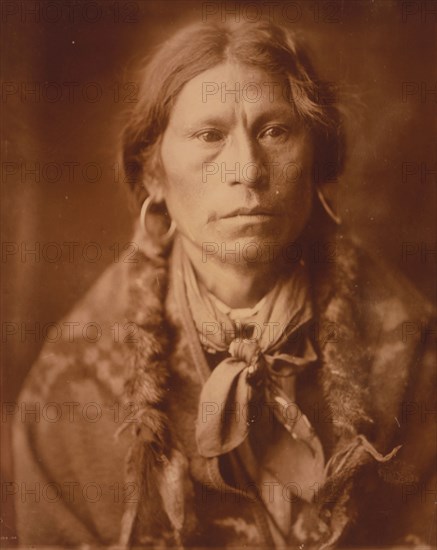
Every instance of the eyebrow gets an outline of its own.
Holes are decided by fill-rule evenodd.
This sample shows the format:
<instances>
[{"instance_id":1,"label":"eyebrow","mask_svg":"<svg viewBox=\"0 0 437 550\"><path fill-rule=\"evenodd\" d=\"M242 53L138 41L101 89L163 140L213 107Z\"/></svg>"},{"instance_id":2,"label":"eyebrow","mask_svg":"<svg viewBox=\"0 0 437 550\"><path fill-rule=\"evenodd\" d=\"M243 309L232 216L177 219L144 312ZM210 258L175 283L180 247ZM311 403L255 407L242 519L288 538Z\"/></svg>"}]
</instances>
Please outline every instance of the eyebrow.
<instances>
[{"instance_id":1,"label":"eyebrow","mask_svg":"<svg viewBox=\"0 0 437 550\"><path fill-rule=\"evenodd\" d=\"M273 119L285 119L289 121L295 120L297 117L295 111L291 105L289 106L285 106L277 107L259 114L259 116L255 118L253 126L260 126L266 122Z\"/></svg>"},{"instance_id":2,"label":"eyebrow","mask_svg":"<svg viewBox=\"0 0 437 550\"><path fill-rule=\"evenodd\" d=\"M194 120L190 120L183 126L182 131L188 134L202 127L216 127L220 128L229 125L229 116L211 115L206 114ZM291 104L290 107L284 106L274 108L261 113L254 119L251 126L256 129L258 128L268 121L276 119L285 119L290 122L296 119L296 114Z\"/></svg>"},{"instance_id":3,"label":"eyebrow","mask_svg":"<svg viewBox=\"0 0 437 550\"><path fill-rule=\"evenodd\" d=\"M186 121L188 122L183 125L182 131L189 133L193 132L201 127L222 127L228 124L229 117L225 116L209 116L207 115L203 117L199 117L199 119Z\"/></svg>"}]
</instances>

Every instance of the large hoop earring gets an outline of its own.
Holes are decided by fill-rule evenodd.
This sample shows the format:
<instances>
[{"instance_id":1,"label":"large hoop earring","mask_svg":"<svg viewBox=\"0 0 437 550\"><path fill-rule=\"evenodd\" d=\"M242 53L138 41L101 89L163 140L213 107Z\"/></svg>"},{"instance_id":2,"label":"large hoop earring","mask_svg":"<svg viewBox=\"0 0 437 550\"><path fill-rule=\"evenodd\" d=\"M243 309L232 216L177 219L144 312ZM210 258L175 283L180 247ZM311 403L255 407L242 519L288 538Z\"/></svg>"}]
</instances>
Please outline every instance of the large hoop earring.
<instances>
[{"instance_id":1,"label":"large hoop earring","mask_svg":"<svg viewBox=\"0 0 437 550\"><path fill-rule=\"evenodd\" d=\"M316 191L319 199L322 205L322 206L327 214L337 225L341 225L342 221L340 217L334 212L328 203L320 188L316 185Z\"/></svg>"},{"instance_id":2,"label":"large hoop earring","mask_svg":"<svg viewBox=\"0 0 437 550\"><path fill-rule=\"evenodd\" d=\"M141 208L140 217L140 224L142 229L144 233L152 238L152 240L157 240L157 236L151 235L147 227L146 219L149 212L150 206L155 203L156 204L150 196L148 196L143 203ZM172 239L176 230L176 225L173 219L171 222L169 229L158 237L160 244L164 246L169 243Z\"/></svg>"}]
</instances>

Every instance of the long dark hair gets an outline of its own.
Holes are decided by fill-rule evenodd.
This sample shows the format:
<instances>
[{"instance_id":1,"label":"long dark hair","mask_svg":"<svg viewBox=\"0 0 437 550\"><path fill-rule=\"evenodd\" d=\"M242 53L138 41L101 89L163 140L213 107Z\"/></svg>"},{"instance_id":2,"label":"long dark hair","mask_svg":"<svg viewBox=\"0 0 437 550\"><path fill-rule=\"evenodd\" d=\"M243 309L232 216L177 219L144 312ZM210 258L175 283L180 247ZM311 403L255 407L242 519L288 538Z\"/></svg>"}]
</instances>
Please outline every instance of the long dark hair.
<instances>
[{"instance_id":1,"label":"long dark hair","mask_svg":"<svg viewBox=\"0 0 437 550\"><path fill-rule=\"evenodd\" d=\"M125 173L135 204L138 208L147 196L146 185L148 178L158 178L160 139L166 128L173 103L184 85L197 75L227 60L258 67L273 75L284 77L289 87L287 94L295 111L310 130L313 140L315 165L318 169L319 183L326 175L335 180L343 168L345 153L345 138L343 122L333 86L319 79L300 39L290 30L265 22L256 23L224 24L200 23L184 28L160 46L146 65L140 69L142 83L139 100L130 114L122 137L122 159Z\"/></svg>"},{"instance_id":2,"label":"long dark hair","mask_svg":"<svg viewBox=\"0 0 437 550\"><path fill-rule=\"evenodd\" d=\"M339 110L332 87L318 79L301 43L289 30L266 23L246 23L238 25L199 24L183 29L162 45L142 70L142 87L139 101L131 113L123 135L123 163L131 193L138 209L147 195L147 179L159 177L159 156L160 140L166 128L173 103L184 85L197 75L227 60L258 67L273 75L282 76L288 84L288 94L291 105L312 134L315 166L330 166L329 178L337 177L343 168L345 145L344 131ZM168 280L168 268L166 255L148 257L147 251L142 251L139 262L129 266L132 285L129 301L138 330L137 352L131 366L131 376L126 385L126 401L138 404L138 423L133 425L134 436L126 457L126 482L137 484L144 492L140 501L128 501L123 515L120 544L128 545L132 538L137 521L146 523L154 517L154 507L160 494L177 542L196 526L195 512L186 512L186 518L192 518L181 527L175 519L173 502L180 503L185 498L182 493L192 494L181 482L172 486L171 498L164 498L158 487L166 476L158 473L170 467L169 479L189 480L187 460L172 442L172 434L167 422L163 404L168 397L168 363L172 348L172 327L169 321L165 303ZM305 231L304 240L311 239L308 235L314 232L327 238L330 232L325 230L320 204L316 201L312 218ZM187 510L194 509L188 497ZM143 243L147 237L143 235L138 240Z\"/></svg>"}]
</instances>

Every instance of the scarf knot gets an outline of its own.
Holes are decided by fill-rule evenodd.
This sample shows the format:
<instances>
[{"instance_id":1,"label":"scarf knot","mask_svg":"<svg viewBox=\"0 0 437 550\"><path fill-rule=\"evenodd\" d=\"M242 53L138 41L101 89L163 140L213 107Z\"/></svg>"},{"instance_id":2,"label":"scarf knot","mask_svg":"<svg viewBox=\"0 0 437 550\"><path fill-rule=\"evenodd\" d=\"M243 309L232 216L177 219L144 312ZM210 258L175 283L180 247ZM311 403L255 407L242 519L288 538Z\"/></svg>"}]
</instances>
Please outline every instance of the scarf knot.
<instances>
[{"instance_id":1,"label":"scarf knot","mask_svg":"<svg viewBox=\"0 0 437 550\"><path fill-rule=\"evenodd\" d=\"M261 353L261 349L257 342L247 342L238 339L234 339L229 346L229 353L234 359L244 361L253 372L256 370Z\"/></svg>"},{"instance_id":2,"label":"scarf knot","mask_svg":"<svg viewBox=\"0 0 437 550\"><path fill-rule=\"evenodd\" d=\"M247 367L246 372L246 381L252 386L259 386L264 376L266 363L260 347L257 342L246 342L238 339L234 339L229 346L229 352L232 358L236 360L245 363Z\"/></svg>"}]
</instances>

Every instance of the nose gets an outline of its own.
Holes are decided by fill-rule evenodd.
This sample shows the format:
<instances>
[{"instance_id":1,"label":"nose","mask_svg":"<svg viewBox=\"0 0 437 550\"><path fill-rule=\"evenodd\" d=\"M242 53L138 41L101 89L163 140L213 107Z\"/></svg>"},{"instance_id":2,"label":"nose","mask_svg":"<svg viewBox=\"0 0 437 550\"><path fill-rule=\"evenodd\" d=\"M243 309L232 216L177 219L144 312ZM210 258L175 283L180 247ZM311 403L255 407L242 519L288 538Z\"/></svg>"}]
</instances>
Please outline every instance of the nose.
<instances>
[{"instance_id":1,"label":"nose","mask_svg":"<svg viewBox=\"0 0 437 550\"><path fill-rule=\"evenodd\" d=\"M235 185L240 184L249 187L257 187L266 185L268 178L268 171L264 161L261 149L256 139L251 136L245 130L240 130L233 135L224 152L224 156L221 164L222 170L222 181L228 185Z\"/></svg>"}]
</instances>

